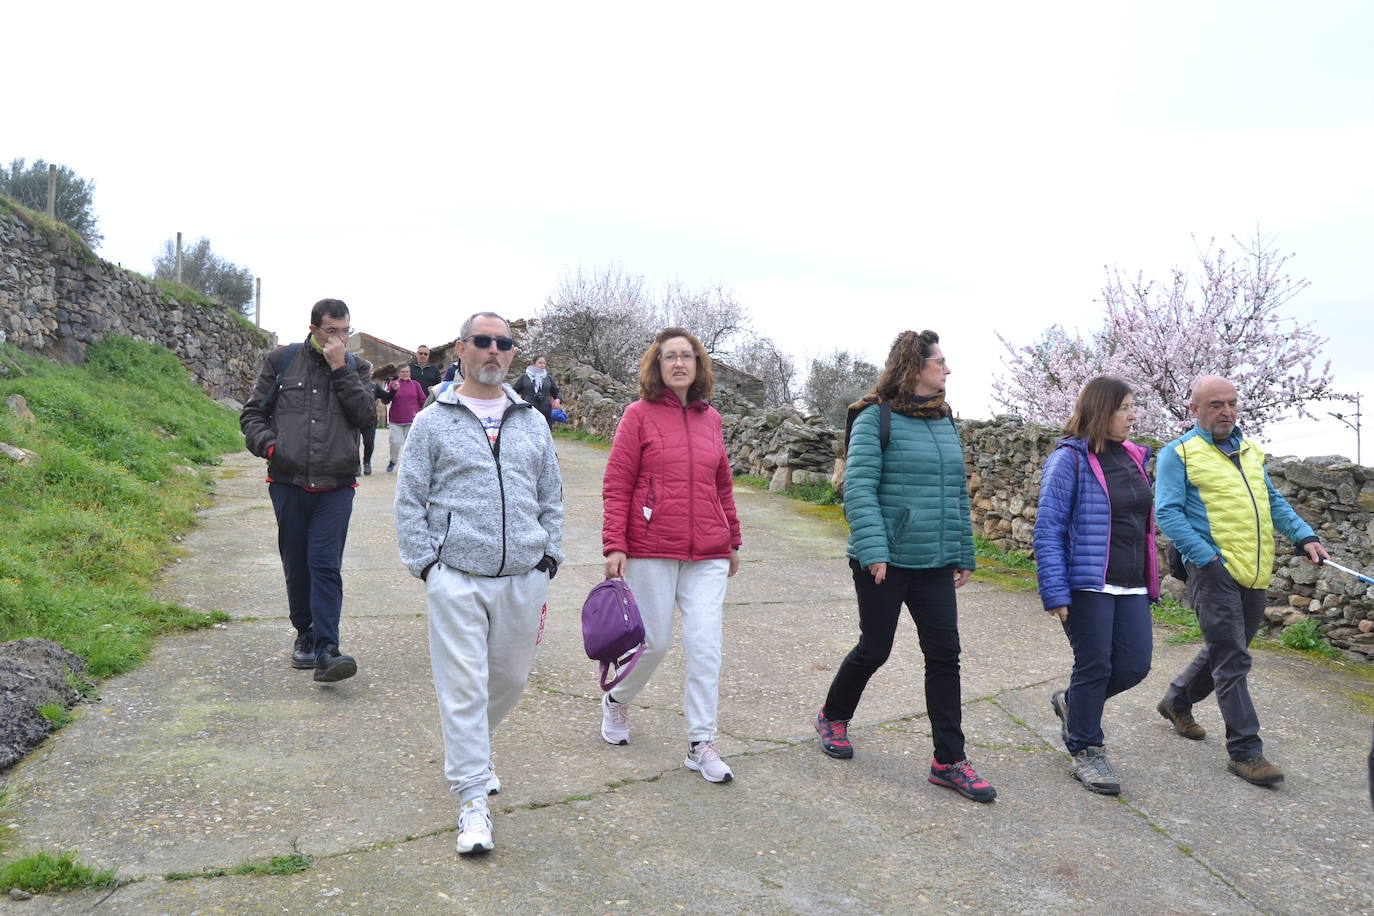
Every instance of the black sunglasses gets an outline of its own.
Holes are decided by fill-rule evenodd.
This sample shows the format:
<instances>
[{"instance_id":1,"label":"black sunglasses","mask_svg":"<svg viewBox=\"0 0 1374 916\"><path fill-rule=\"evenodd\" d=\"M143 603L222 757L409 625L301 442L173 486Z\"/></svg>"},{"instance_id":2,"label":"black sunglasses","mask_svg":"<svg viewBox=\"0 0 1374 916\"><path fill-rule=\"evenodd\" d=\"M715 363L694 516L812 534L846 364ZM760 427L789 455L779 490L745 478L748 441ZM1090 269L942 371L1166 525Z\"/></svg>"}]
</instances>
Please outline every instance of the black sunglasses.
<instances>
[{"instance_id":1,"label":"black sunglasses","mask_svg":"<svg viewBox=\"0 0 1374 916\"><path fill-rule=\"evenodd\" d=\"M464 339L479 349L488 349L494 340L499 351L503 352L510 351L514 346L515 340L510 337L478 334L470 336Z\"/></svg>"}]
</instances>

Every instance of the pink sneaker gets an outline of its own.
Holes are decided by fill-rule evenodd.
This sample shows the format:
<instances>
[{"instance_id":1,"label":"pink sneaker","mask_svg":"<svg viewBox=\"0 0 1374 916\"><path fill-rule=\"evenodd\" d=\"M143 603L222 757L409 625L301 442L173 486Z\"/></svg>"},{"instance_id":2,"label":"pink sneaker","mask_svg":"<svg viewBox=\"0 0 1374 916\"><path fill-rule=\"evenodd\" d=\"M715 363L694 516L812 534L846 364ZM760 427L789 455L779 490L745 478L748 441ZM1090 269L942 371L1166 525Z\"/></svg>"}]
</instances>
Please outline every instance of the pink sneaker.
<instances>
[{"instance_id":1,"label":"pink sneaker","mask_svg":"<svg viewBox=\"0 0 1374 916\"><path fill-rule=\"evenodd\" d=\"M966 759L950 765L941 765L933 759L928 780L934 784L952 788L967 798L980 802L990 802L996 798L996 789L977 775L969 761Z\"/></svg>"},{"instance_id":2,"label":"pink sneaker","mask_svg":"<svg viewBox=\"0 0 1374 916\"><path fill-rule=\"evenodd\" d=\"M713 742L703 740L692 747L684 761L686 767L701 774L703 778L712 783L729 782L734 774L721 758Z\"/></svg>"}]
</instances>

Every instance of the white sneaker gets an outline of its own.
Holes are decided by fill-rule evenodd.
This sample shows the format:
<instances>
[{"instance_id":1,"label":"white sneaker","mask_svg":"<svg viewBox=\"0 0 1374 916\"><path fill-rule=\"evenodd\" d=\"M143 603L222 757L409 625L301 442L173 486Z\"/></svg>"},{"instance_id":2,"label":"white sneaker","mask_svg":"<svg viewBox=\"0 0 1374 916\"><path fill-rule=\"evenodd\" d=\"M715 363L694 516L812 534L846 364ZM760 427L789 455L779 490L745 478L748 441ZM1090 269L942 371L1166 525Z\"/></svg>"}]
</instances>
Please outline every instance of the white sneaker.
<instances>
[{"instance_id":1,"label":"white sneaker","mask_svg":"<svg viewBox=\"0 0 1374 916\"><path fill-rule=\"evenodd\" d=\"M495 770L494 763L489 763L489 770L486 785L487 794L491 796L499 794L502 786L501 781Z\"/></svg>"},{"instance_id":2,"label":"white sneaker","mask_svg":"<svg viewBox=\"0 0 1374 916\"><path fill-rule=\"evenodd\" d=\"M733 776L731 769L722 760L713 742L704 741L698 743L690 750L684 762L685 766L694 771L700 772L704 779L712 783L729 782Z\"/></svg>"},{"instance_id":3,"label":"white sneaker","mask_svg":"<svg viewBox=\"0 0 1374 916\"><path fill-rule=\"evenodd\" d=\"M606 742L615 745L625 745L629 743L630 733L628 718L628 704L610 701L610 692L605 692L602 697L602 716L601 735Z\"/></svg>"},{"instance_id":4,"label":"white sneaker","mask_svg":"<svg viewBox=\"0 0 1374 916\"><path fill-rule=\"evenodd\" d=\"M478 798L464 804L460 812L456 847L458 853L464 855L485 853L494 849L492 834L492 824L489 807L485 798Z\"/></svg>"}]
</instances>

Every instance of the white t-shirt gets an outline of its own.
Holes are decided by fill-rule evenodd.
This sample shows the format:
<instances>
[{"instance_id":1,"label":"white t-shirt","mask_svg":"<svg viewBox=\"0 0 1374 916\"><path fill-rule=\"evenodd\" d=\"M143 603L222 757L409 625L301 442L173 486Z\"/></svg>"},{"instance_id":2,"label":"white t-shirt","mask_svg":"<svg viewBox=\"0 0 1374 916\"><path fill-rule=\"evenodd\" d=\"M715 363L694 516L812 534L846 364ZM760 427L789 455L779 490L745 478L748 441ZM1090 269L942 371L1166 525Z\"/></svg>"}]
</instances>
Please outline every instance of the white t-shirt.
<instances>
[{"instance_id":1,"label":"white t-shirt","mask_svg":"<svg viewBox=\"0 0 1374 916\"><path fill-rule=\"evenodd\" d=\"M482 423L490 443L495 443L499 435L502 417L509 402L504 395L494 399L479 399L466 396L459 392L457 396L459 401L476 415Z\"/></svg>"}]
</instances>

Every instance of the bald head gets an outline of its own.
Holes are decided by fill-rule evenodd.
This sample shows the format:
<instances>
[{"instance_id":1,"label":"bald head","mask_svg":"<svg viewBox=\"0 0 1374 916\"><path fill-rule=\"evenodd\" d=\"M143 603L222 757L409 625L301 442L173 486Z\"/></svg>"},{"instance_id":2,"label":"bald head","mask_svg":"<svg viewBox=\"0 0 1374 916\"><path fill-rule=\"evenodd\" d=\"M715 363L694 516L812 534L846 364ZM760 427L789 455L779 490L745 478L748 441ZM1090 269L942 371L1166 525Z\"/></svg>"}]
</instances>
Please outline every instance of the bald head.
<instances>
[{"instance_id":1,"label":"bald head","mask_svg":"<svg viewBox=\"0 0 1374 916\"><path fill-rule=\"evenodd\" d=\"M1214 375L1206 375L1197 379L1193 386L1189 404L1190 413L1195 417L1199 428L1216 440L1227 439L1234 430L1238 417L1238 394L1233 384L1225 378Z\"/></svg>"}]
</instances>

